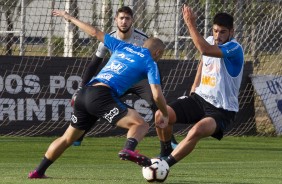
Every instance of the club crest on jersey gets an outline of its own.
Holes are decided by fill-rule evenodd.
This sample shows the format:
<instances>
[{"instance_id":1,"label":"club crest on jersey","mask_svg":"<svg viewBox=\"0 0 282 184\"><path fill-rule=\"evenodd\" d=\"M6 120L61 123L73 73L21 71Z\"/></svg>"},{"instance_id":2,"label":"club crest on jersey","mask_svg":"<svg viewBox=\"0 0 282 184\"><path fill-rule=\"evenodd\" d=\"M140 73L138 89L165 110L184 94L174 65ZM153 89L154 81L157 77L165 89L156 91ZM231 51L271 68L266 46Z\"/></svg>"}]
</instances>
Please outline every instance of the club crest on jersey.
<instances>
[{"instance_id":1,"label":"club crest on jersey","mask_svg":"<svg viewBox=\"0 0 282 184\"><path fill-rule=\"evenodd\" d=\"M109 113L104 113L106 114L102 117L104 118L109 122L111 123L114 117L119 114L119 111L116 107L112 109L112 111L111 109Z\"/></svg>"},{"instance_id":2,"label":"club crest on jersey","mask_svg":"<svg viewBox=\"0 0 282 184\"><path fill-rule=\"evenodd\" d=\"M113 73L121 74L127 67L126 65L122 63L117 61L113 61L111 64L105 67L106 69L115 72Z\"/></svg>"}]
</instances>

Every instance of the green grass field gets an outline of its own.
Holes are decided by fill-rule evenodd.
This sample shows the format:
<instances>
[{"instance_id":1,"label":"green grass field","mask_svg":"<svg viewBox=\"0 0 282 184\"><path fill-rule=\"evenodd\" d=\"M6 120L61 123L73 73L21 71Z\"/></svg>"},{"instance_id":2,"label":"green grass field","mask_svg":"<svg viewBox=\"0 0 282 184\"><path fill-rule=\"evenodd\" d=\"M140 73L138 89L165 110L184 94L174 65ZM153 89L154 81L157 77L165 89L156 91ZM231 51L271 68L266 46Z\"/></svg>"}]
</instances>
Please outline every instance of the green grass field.
<instances>
[{"instance_id":1,"label":"green grass field","mask_svg":"<svg viewBox=\"0 0 282 184\"><path fill-rule=\"evenodd\" d=\"M78 147L71 146L47 171L45 174L52 178L37 180L31 180L27 179L28 172L34 169L40 161L49 144L55 137L48 138L44 137L0 137L0 143L1 147L0 156L0 183L7 184L33 184L37 183L44 184L98 184L102 183L109 184L113 183L124 184L137 184L148 183L142 178L141 167L131 162L119 160L117 154L124 144L125 138L109 137L111 138L93 138L87 137L82 146ZM169 175L165 183L182 184L275 184L282 183L282 137L226 137L220 141L210 138L205 139L200 142L193 153L171 168ZM156 137L146 137L139 145L137 149L142 153L148 156L153 157L157 155L159 151L159 143ZM183 137L175 137L179 140Z\"/></svg>"}]
</instances>

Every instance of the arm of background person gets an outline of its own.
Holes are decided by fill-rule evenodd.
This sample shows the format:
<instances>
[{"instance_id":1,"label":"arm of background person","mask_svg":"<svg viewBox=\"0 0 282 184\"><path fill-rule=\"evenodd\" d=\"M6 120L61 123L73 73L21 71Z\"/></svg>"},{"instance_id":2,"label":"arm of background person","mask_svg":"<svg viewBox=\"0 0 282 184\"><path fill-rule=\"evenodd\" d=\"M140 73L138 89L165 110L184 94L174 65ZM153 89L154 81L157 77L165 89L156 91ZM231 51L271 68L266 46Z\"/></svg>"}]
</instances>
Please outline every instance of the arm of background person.
<instances>
[{"instance_id":1,"label":"arm of background person","mask_svg":"<svg viewBox=\"0 0 282 184\"><path fill-rule=\"evenodd\" d=\"M84 32L88 34L93 37L96 37L98 41L104 42L104 37L105 33L101 31L97 28L92 26L89 24L79 20L74 17L73 17L66 12L67 11L59 10L53 10L53 14L54 16L58 16L62 17L67 21L71 22L72 23L78 27Z\"/></svg>"},{"instance_id":2,"label":"arm of background person","mask_svg":"<svg viewBox=\"0 0 282 184\"><path fill-rule=\"evenodd\" d=\"M83 75L82 79L81 86L83 86L89 82L90 80L96 73L103 60L103 58L101 58L95 55L88 65L87 66Z\"/></svg>"}]
</instances>

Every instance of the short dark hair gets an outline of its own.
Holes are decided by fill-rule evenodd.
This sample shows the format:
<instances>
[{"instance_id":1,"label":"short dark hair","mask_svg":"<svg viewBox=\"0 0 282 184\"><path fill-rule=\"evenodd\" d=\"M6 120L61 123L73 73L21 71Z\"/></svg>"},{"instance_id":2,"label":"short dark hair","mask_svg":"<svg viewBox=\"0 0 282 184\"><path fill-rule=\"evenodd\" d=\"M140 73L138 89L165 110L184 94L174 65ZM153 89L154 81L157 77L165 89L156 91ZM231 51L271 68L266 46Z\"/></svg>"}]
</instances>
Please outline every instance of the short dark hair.
<instances>
[{"instance_id":1,"label":"short dark hair","mask_svg":"<svg viewBox=\"0 0 282 184\"><path fill-rule=\"evenodd\" d=\"M124 7L119 8L116 13L116 15L117 17L119 13L124 13L129 14L132 18L133 16L133 12L131 8L127 6L122 6Z\"/></svg>"},{"instance_id":2,"label":"short dark hair","mask_svg":"<svg viewBox=\"0 0 282 184\"><path fill-rule=\"evenodd\" d=\"M229 29L233 29L233 24L234 20L233 16L227 13L224 13L220 12L222 13L218 13L214 16L213 23L214 24L219 26L223 26Z\"/></svg>"}]
</instances>

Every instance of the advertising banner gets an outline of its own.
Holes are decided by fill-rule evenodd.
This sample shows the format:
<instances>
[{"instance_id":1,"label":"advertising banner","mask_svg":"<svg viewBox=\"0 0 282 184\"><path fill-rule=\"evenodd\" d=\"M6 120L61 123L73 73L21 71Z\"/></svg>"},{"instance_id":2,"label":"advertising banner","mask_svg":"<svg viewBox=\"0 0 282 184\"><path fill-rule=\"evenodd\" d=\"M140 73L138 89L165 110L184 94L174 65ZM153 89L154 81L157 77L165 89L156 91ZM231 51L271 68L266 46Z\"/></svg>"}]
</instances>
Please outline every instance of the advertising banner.
<instances>
[{"instance_id":1,"label":"advertising banner","mask_svg":"<svg viewBox=\"0 0 282 184\"><path fill-rule=\"evenodd\" d=\"M259 95L262 100L267 112L273 123L277 134L282 136L282 76L264 75L251 75L252 83L256 91Z\"/></svg>"},{"instance_id":2,"label":"advertising banner","mask_svg":"<svg viewBox=\"0 0 282 184\"><path fill-rule=\"evenodd\" d=\"M73 109L70 103L72 95L78 87L82 79L81 77L90 60L89 58L46 57L28 57L6 56L0 56L0 135L26 135L31 136L48 135L61 135L69 125ZM168 103L184 95L188 96L197 70L198 61L163 60L158 63L162 79L162 84L163 92ZM149 104L135 95L126 95L122 100L127 104L137 110L146 121L153 125L153 112L150 108ZM246 99L251 97L242 94L240 97L241 101L248 102L252 105L241 105L237 118L233 127L239 127L248 121L253 114L252 99ZM124 130L108 124L101 118L94 127L91 135L120 135ZM186 129L188 125L177 124L174 128L175 131L181 131ZM243 79L242 88L244 88L249 84L248 80ZM154 125L149 131L155 133ZM248 112L248 116L240 114L243 112Z\"/></svg>"}]
</instances>

